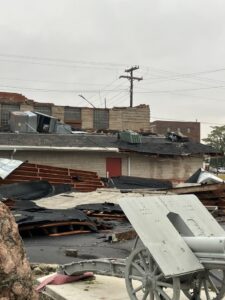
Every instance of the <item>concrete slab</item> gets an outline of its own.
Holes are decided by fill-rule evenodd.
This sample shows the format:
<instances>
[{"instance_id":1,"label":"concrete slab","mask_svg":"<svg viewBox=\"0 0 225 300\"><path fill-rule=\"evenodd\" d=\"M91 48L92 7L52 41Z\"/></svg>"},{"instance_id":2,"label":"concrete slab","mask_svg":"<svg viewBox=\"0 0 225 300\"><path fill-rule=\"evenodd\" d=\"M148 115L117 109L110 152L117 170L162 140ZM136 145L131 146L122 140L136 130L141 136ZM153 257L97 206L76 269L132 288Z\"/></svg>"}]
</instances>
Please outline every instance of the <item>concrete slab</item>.
<instances>
[{"instance_id":1,"label":"concrete slab","mask_svg":"<svg viewBox=\"0 0 225 300\"><path fill-rule=\"evenodd\" d=\"M61 285L47 285L45 291L51 297L56 300L79 300L83 299L88 300L128 300L130 299L127 293L125 285L125 280L120 278L99 275L95 275L96 279L92 281L82 281L73 283L69 283ZM187 300L187 298L181 293L180 300ZM40 282L49 276L44 276L46 277L39 278L38 281ZM203 296L202 300L206 300L207 299Z\"/></svg>"},{"instance_id":2,"label":"concrete slab","mask_svg":"<svg viewBox=\"0 0 225 300\"><path fill-rule=\"evenodd\" d=\"M84 193L76 192L66 194L62 194L50 197L48 197L33 201L37 204L37 205L42 207L49 208L49 209L53 208L53 202L54 204L54 209L63 209L72 208L78 205L85 204L98 203L102 203L106 202L113 203L117 204L119 199L122 197L129 196L137 198L138 197L143 197L143 195L142 194L134 193L128 193L122 194L119 190L113 191L106 191L96 190L98 191Z\"/></svg>"},{"instance_id":3,"label":"concrete slab","mask_svg":"<svg viewBox=\"0 0 225 300\"><path fill-rule=\"evenodd\" d=\"M120 279L120 278L96 275L96 279L89 281L82 281L73 283L69 283L61 285L47 285L45 291L48 295L52 297L56 300L79 300L83 299L88 300L129 300L129 298L126 290L125 283L124 279ZM39 278L38 281L40 282L49 276L44 276L46 277Z\"/></svg>"}]
</instances>

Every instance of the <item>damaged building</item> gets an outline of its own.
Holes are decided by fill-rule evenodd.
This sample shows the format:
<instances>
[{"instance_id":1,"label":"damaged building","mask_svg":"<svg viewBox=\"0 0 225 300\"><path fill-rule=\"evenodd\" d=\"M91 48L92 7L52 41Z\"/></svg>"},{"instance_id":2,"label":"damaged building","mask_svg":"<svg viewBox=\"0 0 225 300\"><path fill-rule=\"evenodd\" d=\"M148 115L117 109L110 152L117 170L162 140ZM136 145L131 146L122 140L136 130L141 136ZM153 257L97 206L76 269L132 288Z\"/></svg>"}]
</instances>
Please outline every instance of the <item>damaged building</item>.
<instances>
[{"instance_id":1,"label":"damaged building","mask_svg":"<svg viewBox=\"0 0 225 300\"><path fill-rule=\"evenodd\" d=\"M166 135L169 132L180 132L196 142L200 142L201 138L200 122L195 122L175 121L169 121L157 120L153 122L151 122L151 131L156 134Z\"/></svg>"},{"instance_id":2,"label":"damaged building","mask_svg":"<svg viewBox=\"0 0 225 300\"><path fill-rule=\"evenodd\" d=\"M174 182L184 181L203 165L204 155L218 155L217 151L208 146L185 139L178 140L164 137L152 136L140 136L131 132L129 132L124 135L84 134L59 135L53 134L26 134L4 133L0 133L0 157L5 158L12 158L37 164L46 164L52 166L97 172L100 177L130 176L161 179L168 179Z\"/></svg>"},{"instance_id":3,"label":"damaged building","mask_svg":"<svg viewBox=\"0 0 225 300\"><path fill-rule=\"evenodd\" d=\"M51 116L67 124L71 125L73 129L78 130L100 131L104 130L113 131L126 130L128 129L136 131L150 131L150 110L148 105L141 105L134 107L117 107L109 109L105 108L76 107L55 105L52 103L44 103L38 102L28 99L21 94L15 93L0 92L0 131L9 131L9 126L10 112L19 111L25 112L26 111L34 111Z\"/></svg>"}]
</instances>

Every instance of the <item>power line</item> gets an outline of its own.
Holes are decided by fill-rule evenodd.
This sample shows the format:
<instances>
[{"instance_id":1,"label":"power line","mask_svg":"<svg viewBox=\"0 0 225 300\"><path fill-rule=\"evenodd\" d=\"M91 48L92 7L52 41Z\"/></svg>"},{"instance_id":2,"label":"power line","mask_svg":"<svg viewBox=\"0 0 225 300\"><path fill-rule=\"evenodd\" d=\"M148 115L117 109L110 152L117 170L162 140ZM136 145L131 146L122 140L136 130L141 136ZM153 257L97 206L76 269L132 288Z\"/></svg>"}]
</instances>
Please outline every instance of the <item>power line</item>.
<instances>
[{"instance_id":1,"label":"power line","mask_svg":"<svg viewBox=\"0 0 225 300\"><path fill-rule=\"evenodd\" d=\"M26 87L16 86L0 85L1 88L6 88L19 89L23 89L35 91L48 92L68 93L72 93L76 92L78 93L82 92L89 93L96 93L100 91L95 89L96 90L79 89L64 90L52 89L44 89L40 88ZM113 88L112 90L106 90L104 91L110 92L114 92ZM126 90L121 90L124 91Z\"/></svg>"},{"instance_id":2,"label":"power line","mask_svg":"<svg viewBox=\"0 0 225 300\"><path fill-rule=\"evenodd\" d=\"M119 103L120 104L124 102L125 101L127 100L124 100L122 101L123 98L127 96L127 94L124 94L124 95L119 98L120 99L115 99L111 102L111 106L115 106L115 104ZM114 98L118 98L119 95L118 95Z\"/></svg>"},{"instance_id":3,"label":"power line","mask_svg":"<svg viewBox=\"0 0 225 300\"><path fill-rule=\"evenodd\" d=\"M197 122L195 121L185 120L165 118L153 116L150 117L154 119L161 121L160 120L170 121L183 122ZM215 122L215 123L203 121L198 121L199 123L209 125L219 125L223 126L225 123L219 123Z\"/></svg>"},{"instance_id":4,"label":"power line","mask_svg":"<svg viewBox=\"0 0 225 300\"><path fill-rule=\"evenodd\" d=\"M93 70L98 69L102 70L102 69L111 71L116 69L113 67L112 67L105 65L100 66L88 65L65 64L54 63L42 62L30 61L8 60L4 60L0 59L0 62L5 63L11 63L24 64L28 64L44 66L48 66L53 67L51 66L63 68L80 69L84 68L95 69ZM120 67L117 67L117 71L119 68Z\"/></svg>"},{"instance_id":5,"label":"power line","mask_svg":"<svg viewBox=\"0 0 225 300\"><path fill-rule=\"evenodd\" d=\"M127 65L126 64L107 62L86 61L82 60L73 60L58 58L41 57L33 56L18 55L12 54L6 54L2 53L0 56L7 59L0 59L3 62L12 62L25 63L23 62L30 63L38 64L51 65L57 65L64 66L61 64L72 65L78 65L80 68L81 66L85 67L90 67L97 68L95 67L106 68L119 68L124 67Z\"/></svg>"},{"instance_id":6,"label":"power line","mask_svg":"<svg viewBox=\"0 0 225 300\"><path fill-rule=\"evenodd\" d=\"M127 96L127 92L120 92L116 94L110 98L110 102L109 102L111 106L113 103L114 103L116 98L118 98L121 94L125 93L125 95L121 96L120 99L125 98L123 97Z\"/></svg>"},{"instance_id":7,"label":"power line","mask_svg":"<svg viewBox=\"0 0 225 300\"><path fill-rule=\"evenodd\" d=\"M60 58L41 57L35 56L31 56L12 54L0 53L0 57L10 58L15 58L23 60L39 61L39 62L43 61L44 62L57 62L69 64L87 65L89 66L91 65L96 67L97 66L101 66L105 67L106 66L119 68L117 67L123 67L127 65L123 63L105 62L94 61L76 60L72 60ZM147 71L152 70L158 70L159 72L170 73L176 74L175 77L179 76L183 77L188 76L186 77L192 76L211 73L225 71L225 67L196 72L188 73L176 73L172 71L157 69L150 66L145 66L143 65L142 67L147 69ZM161 79L169 79L168 77L166 78L162 78L161 76Z\"/></svg>"},{"instance_id":8,"label":"power line","mask_svg":"<svg viewBox=\"0 0 225 300\"><path fill-rule=\"evenodd\" d=\"M213 86L209 87L195 88L180 89L176 90L158 90L142 91L137 91L137 93L166 93L181 92L185 92L202 90L215 89L225 88L225 85L220 85L222 86Z\"/></svg>"},{"instance_id":9,"label":"power line","mask_svg":"<svg viewBox=\"0 0 225 300\"><path fill-rule=\"evenodd\" d=\"M108 63L89 61L78 61L62 59L55 59L43 57L28 56L8 54L0 54L1 57L5 57L23 59L18 63L22 63L26 60L32 60L28 63L42 64L47 62L51 62L51 64L46 64L51 66L53 62L57 62L69 64L80 64L92 66L97 67L95 66L114 67L124 66L126 64L112 63ZM195 72L196 73L176 73L171 71L152 68L150 69L159 72L166 74L174 74L169 77L157 77L159 78L171 80L181 80L185 78L191 78L195 80L221 82L221 83L225 82L221 80L216 80L208 78L196 77L197 75L216 72L223 71L225 70L225 68L219 68L211 70ZM98 93L103 91L111 94L112 90L105 90L100 89L92 90L88 90L86 91L81 88L80 90L68 90L70 91L65 90L51 89L46 89L27 87L22 87L6 85L2 87L9 88L18 89L22 88L31 90L35 91L50 92L58 92L62 93L67 92L65 93L79 92ZM219 89L225 87L225 85L220 85L216 86L212 86L199 88L193 88L170 90L162 90L156 91L152 90L144 92L145 91L138 91L138 93L167 93L184 92L213 89ZM96 86L101 84L87 83L76 83L80 84ZM70 67L74 68L74 65L58 65L61 67ZM40 81L38 82L61 83L56 81L55 82L45 81ZM150 67L146 67L146 72L149 71ZM70 82L72 83L63 82L66 84L77 84ZM16 80L22 81L22 79L13 79ZM10 62L14 62L11 59ZM82 67L81 65L77 67ZM31 81L30 79L26 81ZM128 76L125 77L128 79ZM131 95L131 88L130 93Z\"/></svg>"},{"instance_id":10,"label":"power line","mask_svg":"<svg viewBox=\"0 0 225 300\"><path fill-rule=\"evenodd\" d=\"M77 68L81 68L92 67L96 69L98 67L107 69L108 67L112 68L124 66L126 64L112 63L106 62L84 61L77 61L57 58L53 59L53 58L40 57L9 54L0 54L0 57L4 57L22 59L21 61L9 60L2 60L2 62L28 63L33 64L52 66L62 67ZM158 69L158 72L168 73L172 73L173 75L169 77L157 77L154 79L163 79L160 81L175 80L180 80L184 78L191 78L195 80L206 81L223 82L225 81L210 79L208 78L196 77L196 75L217 72L225 70L225 68L217 69L192 73L177 73L165 70ZM145 67L149 72L150 67ZM61 64L63 63L66 64L66 65ZM45 63L50 62L52 63ZM60 64L57 63L60 62ZM153 69L155 68L150 68Z\"/></svg>"},{"instance_id":11,"label":"power line","mask_svg":"<svg viewBox=\"0 0 225 300\"><path fill-rule=\"evenodd\" d=\"M57 81L47 80L29 79L12 78L8 77L0 77L0 80L14 81L31 82L45 83L56 84L63 84L72 85L76 84L92 86L103 86L103 83L95 83L79 82L75 82ZM117 79L112 82L119 80ZM108 87L108 84L107 85Z\"/></svg>"},{"instance_id":12,"label":"power line","mask_svg":"<svg viewBox=\"0 0 225 300\"><path fill-rule=\"evenodd\" d=\"M158 72L166 74L173 74L170 76L164 76L147 78L146 81L151 81L151 84L155 82L157 83L161 82L170 81L178 81L176 80L188 82L190 81L190 78L194 84L196 84L195 80L199 81L203 81L204 83L208 82L212 83L210 82L224 83L225 81L221 80L203 77L197 76L199 74L205 74L208 72L210 73L210 71L205 71L192 73L181 73L165 70L163 70L159 69ZM155 79L153 82L152 79ZM152 71L154 72L154 68ZM213 70L211 71L212 73L213 71Z\"/></svg>"},{"instance_id":13,"label":"power line","mask_svg":"<svg viewBox=\"0 0 225 300\"><path fill-rule=\"evenodd\" d=\"M103 86L102 91L102 92L106 91L106 88L114 84L118 79L119 78L116 79L109 83ZM96 92L95 94L89 97L89 99L93 99L92 98L97 96L98 95ZM115 86L114 89L113 87L111 91L112 93L115 89ZM110 92L109 92L105 95L108 95Z\"/></svg>"}]
</instances>

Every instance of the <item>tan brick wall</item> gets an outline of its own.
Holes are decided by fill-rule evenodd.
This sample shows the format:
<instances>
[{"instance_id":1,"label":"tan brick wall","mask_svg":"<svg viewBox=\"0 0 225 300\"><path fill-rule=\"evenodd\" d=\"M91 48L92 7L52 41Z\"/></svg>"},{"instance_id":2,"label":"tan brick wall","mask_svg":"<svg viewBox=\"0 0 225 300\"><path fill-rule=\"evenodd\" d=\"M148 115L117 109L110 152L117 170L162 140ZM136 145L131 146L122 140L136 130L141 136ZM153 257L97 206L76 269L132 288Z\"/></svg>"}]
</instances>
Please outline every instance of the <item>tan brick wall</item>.
<instances>
[{"instance_id":1,"label":"tan brick wall","mask_svg":"<svg viewBox=\"0 0 225 300\"><path fill-rule=\"evenodd\" d=\"M62 121L64 121L64 107L62 106L52 106L52 116Z\"/></svg>"},{"instance_id":2,"label":"tan brick wall","mask_svg":"<svg viewBox=\"0 0 225 300\"><path fill-rule=\"evenodd\" d=\"M27 111L33 111L34 109L33 105L23 104L21 104L20 107L20 111L24 111L22 112Z\"/></svg>"},{"instance_id":3,"label":"tan brick wall","mask_svg":"<svg viewBox=\"0 0 225 300\"><path fill-rule=\"evenodd\" d=\"M106 176L106 157L122 157L122 175L128 175L128 154L116 153L108 153L104 152L100 153L88 152L78 152L44 151L17 151L13 157L14 159L27 160L32 163L37 163L50 165L54 166L71 168L97 172L101 176ZM142 155L130 154L130 175L133 176L150 178L167 179L176 181L185 180L191 176L198 168L202 167L203 159L199 157L185 157L169 158L155 157L155 158ZM13 151L0 151L0 157L10 158Z\"/></svg>"},{"instance_id":4,"label":"tan brick wall","mask_svg":"<svg viewBox=\"0 0 225 300\"><path fill-rule=\"evenodd\" d=\"M81 111L82 128L83 129L92 129L93 127L93 109L89 108L82 108Z\"/></svg>"},{"instance_id":5,"label":"tan brick wall","mask_svg":"<svg viewBox=\"0 0 225 300\"><path fill-rule=\"evenodd\" d=\"M144 130L144 131L149 130L150 126L150 114L149 107L147 106L145 107L140 107L132 108L128 108L123 111L123 116L122 120L123 124L123 130L130 129L135 131Z\"/></svg>"},{"instance_id":6,"label":"tan brick wall","mask_svg":"<svg viewBox=\"0 0 225 300\"><path fill-rule=\"evenodd\" d=\"M128 130L126 129L137 131L148 131L150 128L150 111L149 106L137 106L139 107L125 108L114 108L110 110L109 115L109 129L114 130Z\"/></svg>"},{"instance_id":7,"label":"tan brick wall","mask_svg":"<svg viewBox=\"0 0 225 300\"><path fill-rule=\"evenodd\" d=\"M109 112L109 129L112 130L122 130L123 125L122 124L122 110L118 109L110 109Z\"/></svg>"},{"instance_id":8,"label":"tan brick wall","mask_svg":"<svg viewBox=\"0 0 225 300\"><path fill-rule=\"evenodd\" d=\"M128 107L118 108L109 109L109 129L114 130L123 130L146 131L150 130L150 110L148 105L143 104L132 108ZM13 93L0 92L0 97L1 103L16 104L20 104L20 111L31 111L35 110L44 112L64 121L64 107L55 105L51 103L43 103L30 100L21 94ZM83 107L85 108L81 108L81 123L83 129L93 129L93 108ZM74 124L80 126L80 121L79 124Z\"/></svg>"}]
</instances>

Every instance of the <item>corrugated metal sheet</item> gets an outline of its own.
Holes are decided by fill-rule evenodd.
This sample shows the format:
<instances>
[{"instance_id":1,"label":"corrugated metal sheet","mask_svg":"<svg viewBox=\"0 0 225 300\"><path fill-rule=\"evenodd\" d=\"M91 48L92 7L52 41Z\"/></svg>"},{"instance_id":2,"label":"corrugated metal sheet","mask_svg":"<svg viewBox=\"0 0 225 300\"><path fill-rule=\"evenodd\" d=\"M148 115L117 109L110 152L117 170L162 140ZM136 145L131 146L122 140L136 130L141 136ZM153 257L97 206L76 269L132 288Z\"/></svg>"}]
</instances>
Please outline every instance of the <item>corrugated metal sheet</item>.
<instances>
[{"instance_id":1,"label":"corrugated metal sheet","mask_svg":"<svg viewBox=\"0 0 225 300\"><path fill-rule=\"evenodd\" d=\"M4 179L11 173L20 166L23 162L24 161L10 159L0 158L0 176L3 180Z\"/></svg>"},{"instance_id":2,"label":"corrugated metal sheet","mask_svg":"<svg viewBox=\"0 0 225 300\"><path fill-rule=\"evenodd\" d=\"M94 129L108 129L109 127L109 110L107 109L94 109L94 119L93 121Z\"/></svg>"},{"instance_id":3,"label":"corrugated metal sheet","mask_svg":"<svg viewBox=\"0 0 225 300\"><path fill-rule=\"evenodd\" d=\"M141 142L141 135L138 134L138 133L131 131L123 131L119 133L119 138L123 141L125 141L132 144L140 144Z\"/></svg>"}]
</instances>

